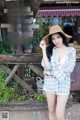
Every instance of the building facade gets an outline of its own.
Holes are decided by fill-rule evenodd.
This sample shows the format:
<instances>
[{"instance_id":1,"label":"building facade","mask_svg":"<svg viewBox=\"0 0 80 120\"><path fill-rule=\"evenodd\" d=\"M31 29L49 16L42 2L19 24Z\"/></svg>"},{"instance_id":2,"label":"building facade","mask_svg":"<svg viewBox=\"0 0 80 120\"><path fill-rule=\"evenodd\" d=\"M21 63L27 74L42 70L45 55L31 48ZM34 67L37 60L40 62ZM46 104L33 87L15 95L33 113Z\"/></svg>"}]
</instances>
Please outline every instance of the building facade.
<instances>
[{"instance_id":1,"label":"building facade","mask_svg":"<svg viewBox=\"0 0 80 120\"><path fill-rule=\"evenodd\" d=\"M61 25L66 33L73 36L73 37L70 42L71 43L75 41L78 41L76 42L80 43L80 38L79 40L80 36L80 3L52 3L48 2L50 3L44 3L40 5L37 15L37 19L39 22L39 16L42 20L43 24L47 24L51 26L52 25L57 25L55 24Z\"/></svg>"}]
</instances>

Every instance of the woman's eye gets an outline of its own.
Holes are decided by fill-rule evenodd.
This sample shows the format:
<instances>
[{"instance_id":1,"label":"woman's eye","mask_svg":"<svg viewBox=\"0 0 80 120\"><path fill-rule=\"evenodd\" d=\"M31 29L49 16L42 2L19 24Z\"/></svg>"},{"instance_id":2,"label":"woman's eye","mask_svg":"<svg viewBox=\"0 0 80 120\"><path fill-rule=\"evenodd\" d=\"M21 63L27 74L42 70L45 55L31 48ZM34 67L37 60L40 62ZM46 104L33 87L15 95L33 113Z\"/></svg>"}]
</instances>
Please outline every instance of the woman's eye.
<instances>
[{"instance_id":1,"label":"woman's eye","mask_svg":"<svg viewBox=\"0 0 80 120\"><path fill-rule=\"evenodd\" d=\"M51 39L54 40L54 38Z\"/></svg>"},{"instance_id":2,"label":"woman's eye","mask_svg":"<svg viewBox=\"0 0 80 120\"><path fill-rule=\"evenodd\" d=\"M57 36L57 38L62 38L59 36Z\"/></svg>"},{"instance_id":3,"label":"woman's eye","mask_svg":"<svg viewBox=\"0 0 80 120\"><path fill-rule=\"evenodd\" d=\"M57 38L60 38L60 36L57 36Z\"/></svg>"}]
</instances>

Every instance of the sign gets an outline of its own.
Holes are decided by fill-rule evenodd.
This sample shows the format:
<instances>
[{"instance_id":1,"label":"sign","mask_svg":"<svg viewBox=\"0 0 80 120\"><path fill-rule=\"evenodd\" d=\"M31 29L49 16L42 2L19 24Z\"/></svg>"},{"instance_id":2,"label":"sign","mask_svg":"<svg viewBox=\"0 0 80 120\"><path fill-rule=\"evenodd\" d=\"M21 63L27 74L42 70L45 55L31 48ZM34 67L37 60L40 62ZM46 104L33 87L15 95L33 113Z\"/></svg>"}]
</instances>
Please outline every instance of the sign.
<instances>
[{"instance_id":1,"label":"sign","mask_svg":"<svg viewBox=\"0 0 80 120\"><path fill-rule=\"evenodd\" d=\"M9 120L9 111L0 111L0 120Z\"/></svg>"}]
</instances>

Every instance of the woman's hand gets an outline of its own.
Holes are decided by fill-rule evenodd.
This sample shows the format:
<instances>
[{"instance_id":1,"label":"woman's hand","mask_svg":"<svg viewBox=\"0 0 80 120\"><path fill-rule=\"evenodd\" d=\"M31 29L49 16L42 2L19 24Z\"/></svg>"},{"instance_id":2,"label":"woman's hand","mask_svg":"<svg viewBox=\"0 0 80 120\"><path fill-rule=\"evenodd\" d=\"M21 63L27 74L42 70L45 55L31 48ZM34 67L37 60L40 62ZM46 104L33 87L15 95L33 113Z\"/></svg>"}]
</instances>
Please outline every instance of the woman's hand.
<instances>
[{"instance_id":1,"label":"woman's hand","mask_svg":"<svg viewBox=\"0 0 80 120\"><path fill-rule=\"evenodd\" d=\"M44 75L54 76L51 71L44 71Z\"/></svg>"},{"instance_id":2,"label":"woman's hand","mask_svg":"<svg viewBox=\"0 0 80 120\"><path fill-rule=\"evenodd\" d=\"M43 39L40 43L40 45L39 45L42 50L45 50L46 48L46 44L44 40Z\"/></svg>"},{"instance_id":3,"label":"woman's hand","mask_svg":"<svg viewBox=\"0 0 80 120\"><path fill-rule=\"evenodd\" d=\"M50 75L50 71L44 71L44 75Z\"/></svg>"}]
</instances>

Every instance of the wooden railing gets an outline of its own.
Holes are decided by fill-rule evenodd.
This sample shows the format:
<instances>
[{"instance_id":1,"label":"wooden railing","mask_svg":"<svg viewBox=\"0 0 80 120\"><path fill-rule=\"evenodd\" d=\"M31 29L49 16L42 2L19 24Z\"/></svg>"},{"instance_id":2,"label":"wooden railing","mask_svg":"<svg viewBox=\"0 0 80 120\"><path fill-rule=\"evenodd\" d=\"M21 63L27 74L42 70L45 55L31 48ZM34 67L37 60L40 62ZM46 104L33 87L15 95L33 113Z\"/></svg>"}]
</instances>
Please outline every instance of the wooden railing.
<instances>
[{"instance_id":1,"label":"wooden railing","mask_svg":"<svg viewBox=\"0 0 80 120\"><path fill-rule=\"evenodd\" d=\"M40 64L42 57L42 53L30 53L26 54L17 54L13 55L15 54L11 55L13 54L9 55L10 54L6 55L0 55L0 64ZM77 51L76 61L80 61L80 51Z\"/></svg>"},{"instance_id":2,"label":"wooden railing","mask_svg":"<svg viewBox=\"0 0 80 120\"><path fill-rule=\"evenodd\" d=\"M0 55L0 64L39 64L41 60L42 56L42 54L38 53L32 53L28 54L22 54L8 55Z\"/></svg>"},{"instance_id":3,"label":"wooden railing","mask_svg":"<svg viewBox=\"0 0 80 120\"><path fill-rule=\"evenodd\" d=\"M6 84L8 84L11 80L13 77L23 88L28 89L32 91L33 91L31 87L22 79L17 75L16 74L17 69L18 69L21 64L27 64L28 68L29 66L31 70L32 68L32 71L41 77L43 77L43 70L36 65L36 64L40 64L41 62L42 57L42 53L32 53L28 54L22 54L18 55L20 54L12 55L0 55L0 68L2 68L9 76L6 78L5 83ZM78 50L77 53L76 61L80 61L80 53ZM6 66L8 64L15 64L12 70Z\"/></svg>"}]
</instances>

